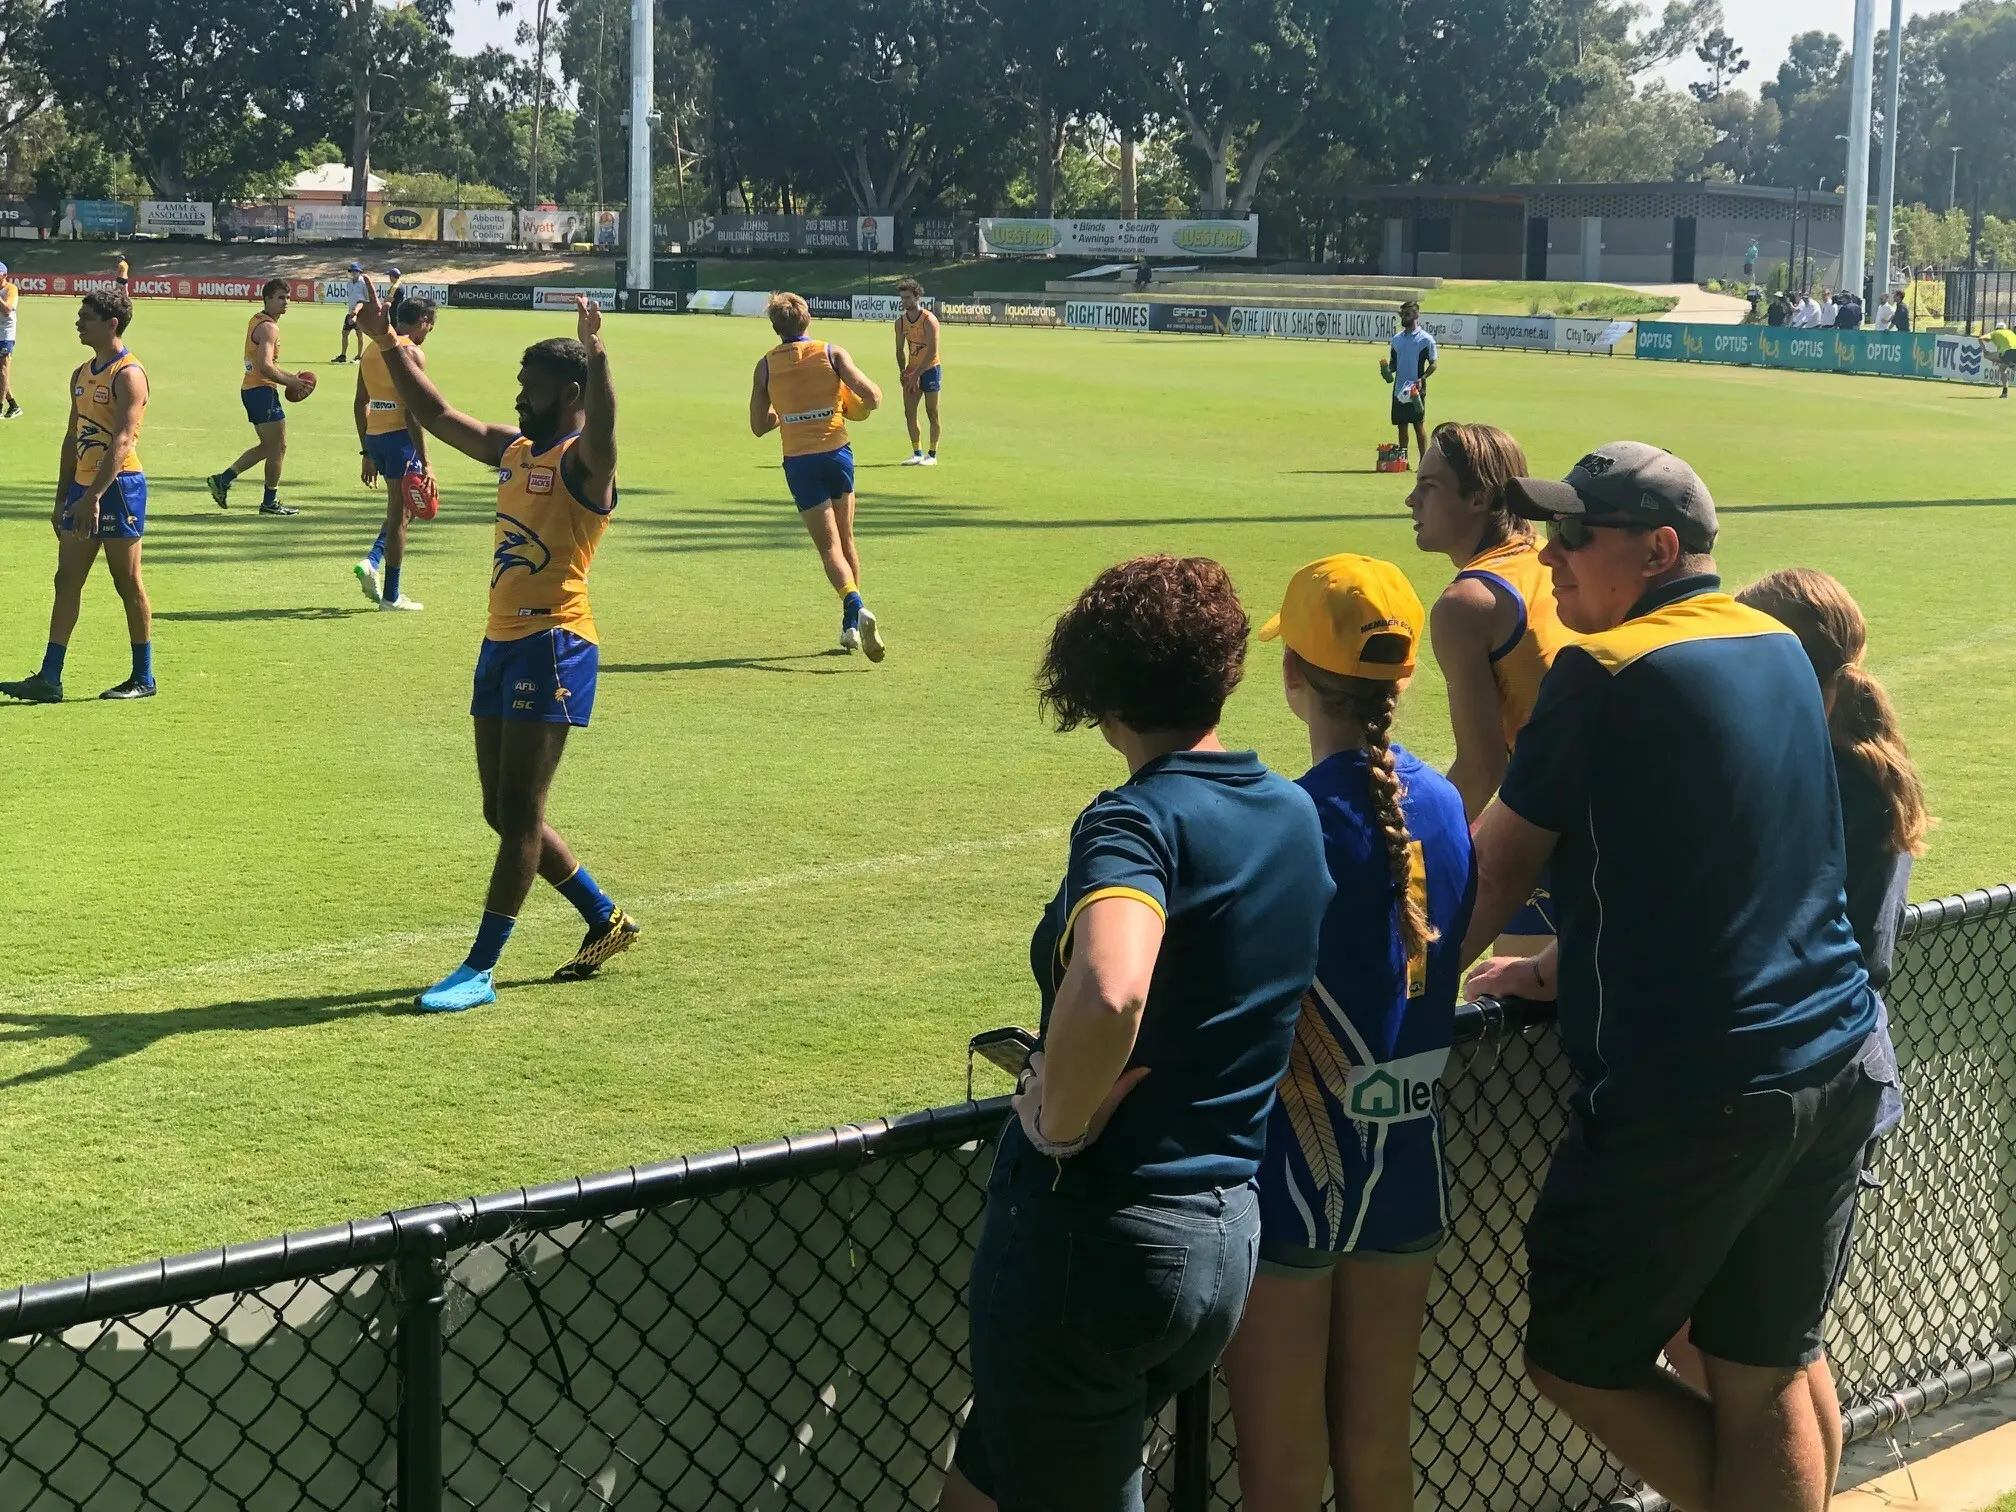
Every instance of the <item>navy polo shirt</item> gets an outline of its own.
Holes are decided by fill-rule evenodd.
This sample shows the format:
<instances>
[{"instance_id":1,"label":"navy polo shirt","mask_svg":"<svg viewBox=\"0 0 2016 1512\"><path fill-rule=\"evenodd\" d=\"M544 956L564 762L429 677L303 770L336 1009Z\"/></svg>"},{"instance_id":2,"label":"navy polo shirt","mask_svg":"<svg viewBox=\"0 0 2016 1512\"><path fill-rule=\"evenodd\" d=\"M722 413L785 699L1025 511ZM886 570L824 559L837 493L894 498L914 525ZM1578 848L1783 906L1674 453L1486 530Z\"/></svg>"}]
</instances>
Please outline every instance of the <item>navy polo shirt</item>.
<instances>
[{"instance_id":1,"label":"navy polo shirt","mask_svg":"<svg viewBox=\"0 0 2016 1512\"><path fill-rule=\"evenodd\" d=\"M1030 953L1046 1027L1069 960L1072 927L1085 906L1104 897L1131 896L1163 915L1166 928L1129 1067L1149 1067L1093 1147L1054 1166L1030 1154L1027 1163L1060 1191L1106 1196L1191 1192L1246 1183L1257 1171L1276 1085L1285 1070L1301 999L1314 979L1321 924L1333 891L1315 804L1296 784L1268 770L1253 752L1173 752L1144 765L1122 788L1100 794L1080 815L1072 831L1067 875L1035 930ZM1011 1119L1004 1139L1022 1142L1020 1124Z\"/></svg>"},{"instance_id":2,"label":"navy polo shirt","mask_svg":"<svg viewBox=\"0 0 2016 1512\"><path fill-rule=\"evenodd\" d=\"M1500 791L1510 811L1559 837L1550 866L1560 934L1559 1014L1565 1045L1581 1082L1574 1099L1584 1114L1615 1116L1635 1107L1683 1108L1748 1090L1815 1085L1847 1064L1876 1024L1876 1004L1847 915L1842 813L1820 689L1797 639L1777 621L1724 595L1714 575L1683 578L1647 593L1623 624L1561 649L1544 681Z\"/></svg>"}]
</instances>

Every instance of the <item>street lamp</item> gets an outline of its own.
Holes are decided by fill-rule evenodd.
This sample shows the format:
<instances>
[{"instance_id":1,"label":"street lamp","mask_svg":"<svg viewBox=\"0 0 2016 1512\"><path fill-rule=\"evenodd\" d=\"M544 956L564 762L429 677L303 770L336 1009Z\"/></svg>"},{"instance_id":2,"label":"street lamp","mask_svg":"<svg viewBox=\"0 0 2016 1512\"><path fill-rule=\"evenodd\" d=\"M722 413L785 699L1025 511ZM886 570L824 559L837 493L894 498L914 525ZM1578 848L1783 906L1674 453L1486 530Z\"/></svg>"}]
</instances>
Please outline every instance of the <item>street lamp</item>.
<instances>
[{"instance_id":1,"label":"street lamp","mask_svg":"<svg viewBox=\"0 0 2016 1512\"><path fill-rule=\"evenodd\" d=\"M1949 213L1954 206L1956 198L1957 178L1957 157L1962 148L1958 146L1953 146L1948 149L1952 156L1949 162L1949 196L1948 207Z\"/></svg>"}]
</instances>

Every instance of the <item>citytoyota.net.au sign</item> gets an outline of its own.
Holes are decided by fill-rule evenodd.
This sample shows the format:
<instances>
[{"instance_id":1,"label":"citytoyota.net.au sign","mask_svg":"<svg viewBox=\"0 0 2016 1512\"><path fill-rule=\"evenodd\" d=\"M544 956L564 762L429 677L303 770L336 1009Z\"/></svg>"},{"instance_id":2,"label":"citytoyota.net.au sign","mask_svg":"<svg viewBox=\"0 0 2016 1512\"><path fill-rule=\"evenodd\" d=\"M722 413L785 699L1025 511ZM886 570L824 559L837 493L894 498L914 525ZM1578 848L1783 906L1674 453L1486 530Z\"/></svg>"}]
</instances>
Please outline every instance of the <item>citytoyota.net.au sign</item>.
<instances>
[{"instance_id":1,"label":"citytoyota.net.au sign","mask_svg":"<svg viewBox=\"0 0 2016 1512\"><path fill-rule=\"evenodd\" d=\"M1252 258L1258 255L1258 216L1250 216L1242 220L1160 220L981 218L979 247L984 254L1004 256L1060 255L1102 257L1141 257Z\"/></svg>"}]
</instances>

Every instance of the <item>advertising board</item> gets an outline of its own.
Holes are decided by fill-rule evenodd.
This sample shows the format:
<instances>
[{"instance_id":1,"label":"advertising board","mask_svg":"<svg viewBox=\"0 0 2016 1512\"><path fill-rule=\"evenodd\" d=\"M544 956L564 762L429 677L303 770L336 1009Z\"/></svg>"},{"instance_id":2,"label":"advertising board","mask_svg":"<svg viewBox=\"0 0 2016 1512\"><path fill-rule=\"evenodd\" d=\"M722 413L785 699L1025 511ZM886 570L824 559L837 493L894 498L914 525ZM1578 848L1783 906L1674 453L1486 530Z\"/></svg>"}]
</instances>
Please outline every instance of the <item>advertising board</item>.
<instances>
[{"instance_id":1,"label":"advertising board","mask_svg":"<svg viewBox=\"0 0 2016 1512\"><path fill-rule=\"evenodd\" d=\"M1151 306L1145 301L1073 301L1065 303L1064 324L1074 328L1147 331L1151 324Z\"/></svg>"},{"instance_id":2,"label":"advertising board","mask_svg":"<svg viewBox=\"0 0 2016 1512\"><path fill-rule=\"evenodd\" d=\"M137 232L150 235L181 236L209 239L214 233L214 214L211 202L140 200L137 214Z\"/></svg>"},{"instance_id":3,"label":"advertising board","mask_svg":"<svg viewBox=\"0 0 2016 1512\"><path fill-rule=\"evenodd\" d=\"M516 211L504 209L450 208L440 211L440 238L446 242L473 245L505 245L511 241L516 222Z\"/></svg>"},{"instance_id":4,"label":"advertising board","mask_svg":"<svg viewBox=\"0 0 2016 1512\"><path fill-rule=\"evenodd\" d=\"M289 204L292 223L292 234L296 240L360 240L364 234L364 207L320 202L294 201Z\"/></svg>"},{"instance_id":5,"label":"advertising board","mask_svg":"<svg viewBox=\"0 0 2016 1512\"><path fill-rule=\"evenodd\" d=\"M136 227L136 213L133 205L120 201L65 199L62 204L58 228L58 236L131 236Z\"/></svg>"},{"instance_id":6,"label":"advertising board","mask_svg":"<svg viewBox=\"0 0 2016 1512\"><path fill-rule=\"evenodd\" d=\"M1171 220L1057 219L985 217L978 221L981 253L1000 256L1061 255L1111 258L1142 257L1250 258L1258 255L1258 216L1250 216L1243 220Z\"/></svg>"},{"instance_id":7,"label":"advertising board","mask_svg":"<svg viewBox=\"0 0 2016 1512\"><path fill-rule=\"evenodd\" d=\"M369 207L366 224L369 237L375 240L398 240L431 241L439 239L440 212L438 208L377 204Z\"/></svg>"}]
</instances>

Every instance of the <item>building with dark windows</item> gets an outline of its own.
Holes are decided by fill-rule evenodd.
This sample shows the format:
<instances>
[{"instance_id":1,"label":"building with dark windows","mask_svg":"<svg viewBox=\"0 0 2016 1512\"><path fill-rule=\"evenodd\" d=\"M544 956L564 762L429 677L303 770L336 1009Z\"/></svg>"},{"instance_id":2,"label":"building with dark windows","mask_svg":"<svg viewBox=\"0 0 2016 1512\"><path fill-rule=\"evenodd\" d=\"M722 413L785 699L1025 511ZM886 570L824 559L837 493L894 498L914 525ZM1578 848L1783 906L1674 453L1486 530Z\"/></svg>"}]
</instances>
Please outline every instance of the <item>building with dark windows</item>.
<instances>
[{"instance_id":1,"label":"building with dark windows","mask_svg":"<svg viewBox=\"0 0 2016 1512\"><path fill-rule=\"evenodd\" d=\"M1757 249L1750 276L1761 281L1778 262L1791 266L1795 283L1825 284L1837 275L1842 246L1842 199L1834 193L1720 182L1611 184L1362 186L1347 191L1346 213L1382 222L1377 272L1397 276L1644 283L1743 279L1752 246Z\"/></svg>"}]
</instances>

